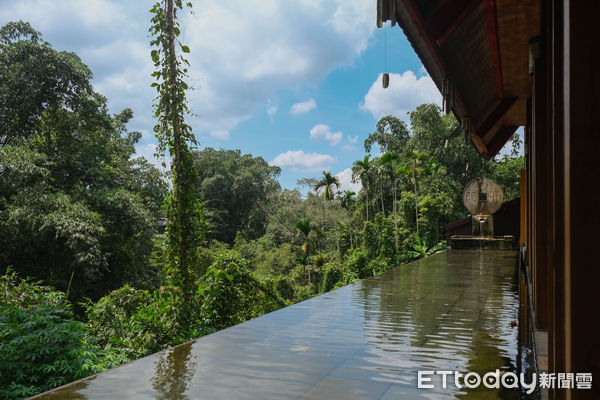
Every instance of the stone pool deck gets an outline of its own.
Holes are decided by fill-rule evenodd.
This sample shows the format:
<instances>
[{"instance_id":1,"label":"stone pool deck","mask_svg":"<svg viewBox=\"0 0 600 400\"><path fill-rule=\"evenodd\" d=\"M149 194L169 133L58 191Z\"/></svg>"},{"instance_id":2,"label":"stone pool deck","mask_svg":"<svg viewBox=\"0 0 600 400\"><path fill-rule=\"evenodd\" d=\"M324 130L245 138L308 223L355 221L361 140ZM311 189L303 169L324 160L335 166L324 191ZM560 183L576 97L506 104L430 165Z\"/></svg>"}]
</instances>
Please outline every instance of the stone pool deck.
<instances>
[{"instance_id":1,"label":"stone pool deck","mask_svg":"<svg viewBox=\"0 0 600 400\"><path fill-rule=\"evenodd\" d=\"M516 274L517 253L506 251L447 250L443 252L235 326L40 395L35 399L166 399L445 399L450 398L495 399L518 398L518 393L483 388L468 390L455 388L417 389L417 370L450 370L484 372L496 370L516 371L517 329L511 322L517 320L518 306ZM438 387L442 381L433 380Z\"/></svg>"}]
</instances>

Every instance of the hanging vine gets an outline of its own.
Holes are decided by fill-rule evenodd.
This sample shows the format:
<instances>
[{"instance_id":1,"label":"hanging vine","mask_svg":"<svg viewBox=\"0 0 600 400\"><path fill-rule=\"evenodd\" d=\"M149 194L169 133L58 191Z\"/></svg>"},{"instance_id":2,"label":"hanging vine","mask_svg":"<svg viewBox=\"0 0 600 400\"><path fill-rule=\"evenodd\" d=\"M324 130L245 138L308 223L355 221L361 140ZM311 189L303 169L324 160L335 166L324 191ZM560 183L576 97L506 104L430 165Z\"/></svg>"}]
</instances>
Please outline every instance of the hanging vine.
<instances>
[{"instance_id":1,"label":"hanging vine","mask_svg":"<svg viewBox=\"0 0 600 400\"><path fill-rule=\"evenodd\" d=\"M189 62L182 56L177 54L177 47L184 53L189 53L189 48L178 40L180 33L177 11L183 8L183 0L163 0L155 3L151 10L152 15L150 31L152 38L150 43L153 48L151 55L156 70L151 75L157 79L152 85L158 93L154 107L154 114L157 122L154 128L158 142L157 154L163 155L167 150L171 159L172 187L166 200L167 216L169 223L167 230L169 241L168 252L170 264L168 274L175 284L181 288L186 310L182 310L184 316L189 315L194 289L191 271L196 262L197 246L205 231L205 224L202 213L202 205L195 195L194 187L197 177L190 152L198 145L190 127L185 121L185 116L190 115L186 95L187 85L183 79L187 76ZM191 3L187 2L186 6L191 9Z\"/></svg>"}]
</instances>

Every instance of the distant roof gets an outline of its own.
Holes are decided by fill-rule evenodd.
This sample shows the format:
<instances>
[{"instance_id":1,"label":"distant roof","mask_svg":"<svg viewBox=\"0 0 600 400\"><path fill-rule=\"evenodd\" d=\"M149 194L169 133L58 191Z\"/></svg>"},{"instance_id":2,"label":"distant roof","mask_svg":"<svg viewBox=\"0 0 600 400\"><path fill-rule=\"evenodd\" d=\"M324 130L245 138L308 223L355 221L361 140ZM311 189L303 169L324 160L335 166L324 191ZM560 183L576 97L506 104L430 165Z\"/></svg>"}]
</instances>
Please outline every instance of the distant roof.
<instances>
[{"instance_id":1,"label":"distant roof","mask_svg":"<svg viewBox=\"0 0 600 400\"><path fill-rule=\"evenodd\" d=\"M540 12L537 0L378 0L378 22L390 20L399 24L443 96L450 110L454 113L480 154L486 157L494 157L519 126L525 125L526 101L531 94L532 81L529 75L529 40L540 35Z\"/></svg>"}]
</instances>

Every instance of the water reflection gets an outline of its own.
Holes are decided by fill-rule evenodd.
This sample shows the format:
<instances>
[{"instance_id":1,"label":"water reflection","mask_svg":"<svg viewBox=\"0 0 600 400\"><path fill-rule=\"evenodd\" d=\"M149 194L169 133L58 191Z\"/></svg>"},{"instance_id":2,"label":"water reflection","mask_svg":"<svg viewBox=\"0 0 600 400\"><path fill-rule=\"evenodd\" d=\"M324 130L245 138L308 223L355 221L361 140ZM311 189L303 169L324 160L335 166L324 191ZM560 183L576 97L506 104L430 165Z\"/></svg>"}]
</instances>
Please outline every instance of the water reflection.
<instances>
[{"instance_id":1,"label":"water reflection","mask_svg":"<svg viewBox=\"0 0 600 400\"><path fill-rule=\"evenodd\" d=\"M161 353L155 364L155 373L151 380L153 388L156 392L155 398L160 400L177 399L186 400L190 398L185 394L190 382L193 377L196 364L191 353L192 343L187 343Z\"/></svg>"},{"instance_id":2,"label":"water reflection","mask_svg":"<svg viewBox=\"0 0 600 400\"><path fill-rule=\"evenodd\" d=\"M441 379L433 382L438 387L427 390L417 388L417 370L452 370L483 373L496 370L515 371L517 351L517 328L510 327L510 322L517 319L518 303L516 292L516 253L508 252L461 250L442 253L278 311L108 372L58 391L60 398L104 399L113 398L144 399L299 399L439 399L516 398L517 393L486 389L458 389L451 384L445 389L441 388Z\"/></svg>"},{"instance_id":3,"label":"water reflection","mask_svg":"<svg viewBox=\"0 0 600 400\"><path fill-rule=\"evenodd\" d=\"M445 254L432 257L382 275L376 279L364 281L360 288L361 296L356 296L355 305L364 309L364 325L369 331L368 337L371 344L369 361L383 369L398 373L398 380L390 379L393 384L403 383L401 377L408 374L412 388L416 386L416 370L456 370L464 373L471 371L482 374L497 369L504 371L515 371L517 351L517 329L509 325L517 317L518 303L515 273L516 259L512 252L449 251ZM495 393L486 388L476 389L458 389L451 384L446 390L432 390L447 398L451 395L456 398L518 398L518 393L500 390ZM433 382L441 385L441 379ZM414 393L419 397L426 393Z\"/></svg>"}]
</instances>

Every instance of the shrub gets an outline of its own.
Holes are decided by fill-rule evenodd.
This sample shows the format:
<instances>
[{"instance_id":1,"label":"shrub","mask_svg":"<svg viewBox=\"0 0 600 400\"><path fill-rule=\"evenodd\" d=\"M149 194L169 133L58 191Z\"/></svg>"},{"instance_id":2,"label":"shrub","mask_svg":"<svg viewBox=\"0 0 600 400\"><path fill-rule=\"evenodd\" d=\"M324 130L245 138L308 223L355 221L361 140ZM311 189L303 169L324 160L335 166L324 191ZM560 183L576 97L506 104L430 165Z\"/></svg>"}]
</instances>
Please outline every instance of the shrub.
<instances>
[{"instance_id":1,"label":"shrub","mask_svg":"<svg viewBox=\"0 0 600 400\"><path fill-rule=\"evenodd\" d=\"M0 398L13 399L28 397L125 362L127 359L111 352L101 350L97 345L84 339L86 332L84 323L75 320L69 303L63 293L25 280L19 280L13 272L9 272L0 278L0 365Z\"/></svg>"},{"instance_id":2,"label":"shrub","mask_svg":"<svg viewBox=\"0 0 600 400\"><path fill-rule=\"evenodd\" d=\"M369 268L368 263L370 258L369 255L369 251L358 249L353 249L347 252L346 259L346 264L348 268L348 272L355 275L358 279L362 279L372 275L372 272Z\"/></svg>"},{"instance_id":3,"label":"shrub","mask_svg":"<svg viewBox=\"0 0 600 400\"><path fill-rule=\"evenodd\" d=\"M191 322L189 330L183 330L181 311L183 307L183 302L181 291L175 287L162 287L152 292L137 290L129 286L125 286L112 292L100 299L97 303L88 305L87 311L89 327L89 334L105 349L114 351L131 358L138 358L184 342L196 338L214 330L205 328L200 319ZM200 311L196 310L195 315ZM194 302L198 303L199 299Z\"/></svg>"},{"instance_id":4,"label":"shrub","mask_svg":"<svg viewBox=\"0 0 600 400\"><path fill-rule=\"evenodd\" d=\"M344 284L345 276L343 268L339 263L333 261L328 263L323 267L323 271L322 278L319 284L319 288L320 294L331 290L339 283Z\"/></svg>"},{"instance_id":5,"label":"shrub","mask_svg":"<svg viewBox=\"0 0 600 400\"><path fill-rule=\"evenodd\" d=\"M295 292L295 297L294 301L295 303L303 301L312 297L315 295L315 290L313 285L307 285L305 286L297 286Z\"/></svg>"},{"instance_id":6,"label":"shrub","mask_svg":"<svg viewBox=\"0 0 600 400\"><path fill-rule=\"evenodd\" d=\"M286 300L290 301L290 302L294 300L295 296L295 290L292 279L288 277L278 277L275 282L275 288L280 295Z\"/></svg>"},{"instance_id":7,"label":"shrub","mask_svg":"<svg viewBox=\"0 0 600 400\"><path fill-rule=\"evenodd\" d=\"M371 260L368 265L368 269L372 271L372 276L382 273L391 269L395 267L394 263L391 259L383 257L378 257L378 258Z\"/></svg>"},{"instance_id":8,"label":"shrub","mask_svg":"<svg viewBox=\"0 0 600 400\"><path fill-rule=\"evenodd\" d=\"M234 325L284 306L285 302L278 294L273 286L263 284L250 273L251 267L249 261L237 257L230 252L218 255L215 261L207 270L203 284L200 290L202 298L200 313L205 324L216 329L221 329Z\"/></svg>"}]
</instances>

